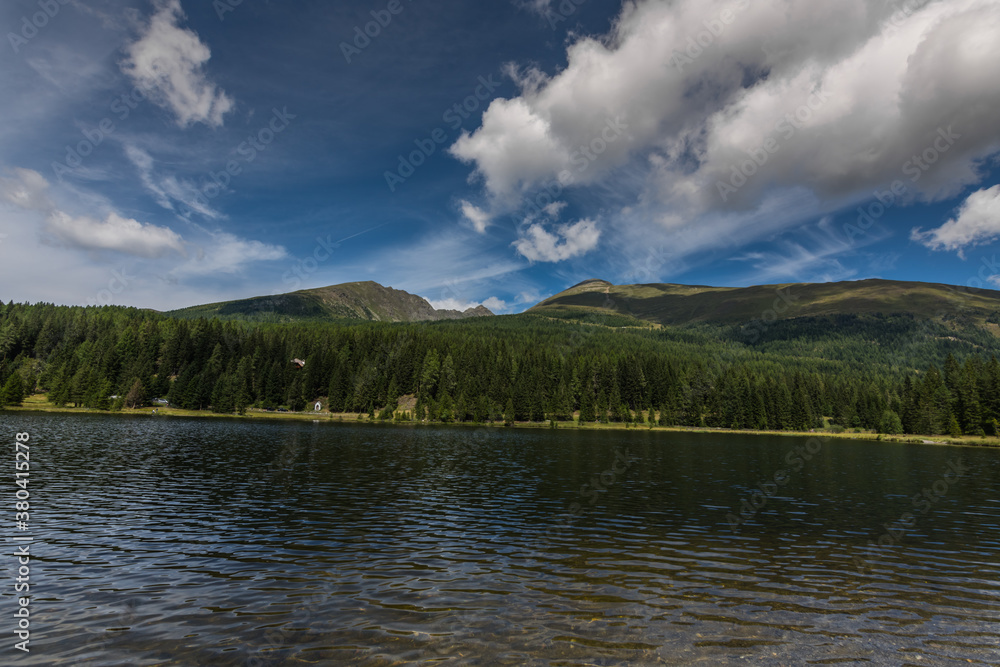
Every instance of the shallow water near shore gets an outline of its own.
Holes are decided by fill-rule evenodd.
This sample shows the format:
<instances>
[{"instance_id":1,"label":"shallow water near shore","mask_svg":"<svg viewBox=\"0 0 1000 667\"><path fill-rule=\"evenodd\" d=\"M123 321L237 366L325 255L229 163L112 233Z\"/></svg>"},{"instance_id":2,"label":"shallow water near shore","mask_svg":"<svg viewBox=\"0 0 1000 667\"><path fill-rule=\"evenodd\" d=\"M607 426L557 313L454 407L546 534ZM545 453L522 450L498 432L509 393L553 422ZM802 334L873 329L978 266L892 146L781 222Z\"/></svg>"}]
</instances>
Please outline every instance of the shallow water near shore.
<instances>
[{"instance_id":1,"label":"shallow water near shore","mask_svg":"<svg viewBox=\"0 0 1000 667\"><path fill-rule=\"evenodd\" d=\"M15 432L31 433L32 653L14 657L24 665L100 665L705 664L1000 664L1000 451L984 449L729 434L398 427L326 423L172 419L17 413L0 416L3 436L12 444ZM3 608L15 609L12 584L3 586ZM13 581L14 557L4 564Z\"/></svg>"}]
</instances>

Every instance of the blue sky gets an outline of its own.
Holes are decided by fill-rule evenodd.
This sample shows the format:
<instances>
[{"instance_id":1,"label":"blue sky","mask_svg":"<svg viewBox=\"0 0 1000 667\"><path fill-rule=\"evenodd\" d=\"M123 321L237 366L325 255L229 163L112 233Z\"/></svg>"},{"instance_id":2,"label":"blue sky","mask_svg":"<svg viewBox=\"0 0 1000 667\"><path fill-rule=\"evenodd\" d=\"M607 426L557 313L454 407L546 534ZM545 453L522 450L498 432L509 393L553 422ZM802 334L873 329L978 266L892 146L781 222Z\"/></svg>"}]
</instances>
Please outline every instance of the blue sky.
<instances>
[{"instance_id":1,"label":"blue sky","mask_svg":"<svg viewBox=\"0 0 1000 667\"><path fill-rule=\"evenodd\" d=\"M163 309L368 279L424 296L440 308L486 304L497 312L517 312L583 279L728 285L888 278L999 288L1000 188L1000 4L994 0L905 1L709 0L501 0L485 3L410 0L351 2L236 0L10 0L0 5L0 281L0 299L80 305L113 303Z\"/></svg>"}]
</instances>

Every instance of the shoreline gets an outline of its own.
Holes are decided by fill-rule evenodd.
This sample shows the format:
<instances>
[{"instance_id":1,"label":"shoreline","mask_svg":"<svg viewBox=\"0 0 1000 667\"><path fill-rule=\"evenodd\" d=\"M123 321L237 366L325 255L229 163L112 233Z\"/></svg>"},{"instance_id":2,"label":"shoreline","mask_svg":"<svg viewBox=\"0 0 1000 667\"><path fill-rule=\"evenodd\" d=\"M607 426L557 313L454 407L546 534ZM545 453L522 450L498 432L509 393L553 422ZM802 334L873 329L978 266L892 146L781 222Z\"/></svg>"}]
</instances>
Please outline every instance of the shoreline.
<instances>
[{"instance_id":1,"label":"shoreline","mask_svg":"<svg viewBox=\"0 0 1000 667\"><path fill-rule=\"evenodd\" d=\"M171 417L250 420L328 422L335 423L418 427L429 426L563 430L649 431L671 433L703 433L808 437L822 436L845 439L902 444L919 444L1000 448L1000 437L980 436L963 436L957 439L949 436L889 435L866 432L820 430L800 431L742 430L705 427L667 426L627 423L602 423L554 422L516 422L510 427L501 422L484 423L462 422L427 422L384 420L369 420L366 414L318 412L274 412L251 408L244 415L218 413L159 406L115 411L87 408L57 407L48 402L44 395L35 395L25 399L22 405L5 407L0 412L23 413L94 414L107 415Z\"/></svg>"}]
</instances>

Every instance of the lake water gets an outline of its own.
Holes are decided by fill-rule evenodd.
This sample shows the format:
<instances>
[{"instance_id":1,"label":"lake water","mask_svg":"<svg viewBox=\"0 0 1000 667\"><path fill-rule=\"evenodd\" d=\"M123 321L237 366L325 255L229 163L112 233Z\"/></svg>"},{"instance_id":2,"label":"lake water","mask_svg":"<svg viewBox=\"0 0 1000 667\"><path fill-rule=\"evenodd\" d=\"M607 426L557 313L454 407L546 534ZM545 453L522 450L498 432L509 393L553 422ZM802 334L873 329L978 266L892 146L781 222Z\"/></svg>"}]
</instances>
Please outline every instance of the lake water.
<instances>
[{"instance_id":1,"label":"lake water","mask_svg":"<svg viewBox=\"0 0 1000 667\"><path fill-rule=\"evenodd\" d=\"M12 481L14 432L31 433L32 638L29 656L3 646L4 664L43 665L521 665L732 665L854 664L903 665L1000 664L1000 450L722 434L480 429L21 414L0 416ZM12 646L14 557L4 555L0 634ZM12 554L13 504L3 501L8 549Z\"/></svg>"}]
</instances>

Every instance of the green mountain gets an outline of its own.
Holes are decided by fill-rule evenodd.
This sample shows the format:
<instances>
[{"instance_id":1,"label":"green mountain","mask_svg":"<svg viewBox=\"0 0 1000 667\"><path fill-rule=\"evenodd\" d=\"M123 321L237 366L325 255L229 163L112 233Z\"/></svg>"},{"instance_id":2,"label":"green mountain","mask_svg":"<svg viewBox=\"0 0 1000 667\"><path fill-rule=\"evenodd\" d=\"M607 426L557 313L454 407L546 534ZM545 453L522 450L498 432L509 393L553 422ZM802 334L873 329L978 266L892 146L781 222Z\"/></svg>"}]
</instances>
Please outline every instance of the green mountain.
<instances>
[{"instance_id":1,"label":"green mountain","mask_svg":"<svg viewBox=\"0 0 1000 667\"><path fill-rule=\"evenodd\" d=\"M480 306L463 311L434 309L428 301L418 296L369 281L344 284L283 294L203 305L172 311L168 315L184 319L203 318L273 322L352 320L384 322L407 322L453 320L494 315L487 308Z\"/></svg>"},{"instance_id":2,"label":"green mountain","mask_svg":"<svg viewBox=\"0 0 1000 667\"><path fill-rule=\"evenodd\" d=\"M569 420L783 430L864 428L890 434L1000 435L1000 292L926 284L878 281L729 288L668 285L615 286L604 281L586 281L517 316L493 317L435 311L424 299L367 282L192 308L172 315L119 307L88 308L0 303L0 403L18 403L20 395L45 392L53 404L102 409L144 404L155 396L186 409L233 413L255 407L300 410L319 401L334 412L369 414L384 419L474 422Z\"/></svg>"},{"instance_id":3,"label":"green mountain","mask_svg":"<svg viewBox=\"0 0 1000 667\"><path fill-rule=\"evenodd\" d=\"M1000 291L966 288L938 284L877 280L852 282L809 284L787 284L734 288L661 284L650 284L617 286L602 280L584 281L534 306L529 313L561 319L596 321L606 317L620 316L668 326L705 324L728 325L753 325L783 320L837 316L879 316L902 315L933 321L959 321L997 330L992 320L1000 321Z\"/></svg>"}]
</instances>

